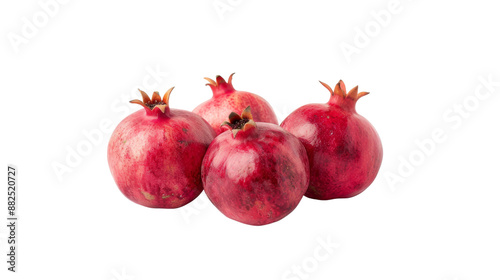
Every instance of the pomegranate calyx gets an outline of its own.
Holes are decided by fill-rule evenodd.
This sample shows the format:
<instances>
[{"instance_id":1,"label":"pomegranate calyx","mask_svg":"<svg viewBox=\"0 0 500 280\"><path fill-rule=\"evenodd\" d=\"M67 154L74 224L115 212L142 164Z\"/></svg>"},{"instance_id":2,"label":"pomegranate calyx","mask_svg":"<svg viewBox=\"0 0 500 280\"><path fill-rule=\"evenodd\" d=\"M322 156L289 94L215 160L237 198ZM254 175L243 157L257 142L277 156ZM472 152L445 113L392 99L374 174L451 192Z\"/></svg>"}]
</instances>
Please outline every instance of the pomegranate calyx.
<instances>
[{"instance_id":1,"label":"pomegranate calyx","mask_svg":"<svg viewBox=\"0 0 500 280\"><path fill-rule=\"evenodd\" d=\"M253 115L252 117L250 106L246 107L240 115L234 112L231 112L228 118L229 120L222 123L221 126L229 126L233 134L233 138L236 138L236 135L241 131L247 131L256 127L256 123L253 120Z\"/></svg>"},{"instance_id":2,"label":"pomegranate calyx","mask_svg":"<svg viewBox=\"0 0 500 280\"><path fill-rule=\"evenodd\" d=\"M330 91L331 95L330 99L328 103L332 103L340 105L343 104L348 106L346 107L350 107L354 108L355 103L363 96L369 94L369 92L358 92L358 86L356 86L346 93L346 88L344 83L341 79L336 85L333 90L328 84L319 81L322 85Z\"/></svg>"},{"instance_id":3,"label":"pomegranate calyx","mask_svg":"<svg viewBox=\"0 0 500 280\"><path fill-rule=\"evenodd\" d=\"M327 84L321 81L319 81L323 86L329 90L332 96L338 96L344 98L349 98L356 101L363 96L364 96L370 93L368 92L362 92L358 93L358 86L353 87L347 94L344 82L341 79L336 85L334 90Z\"/></svg>"},{"instance_id":4,"label":"pomegranate calyx","mask_svg":"<svg viewBox=\"0 0 500 280\"><path fill-rule=\"evenodd\" d=\"M232 73L228 79L227 83L224 78L223 78L219 75L216 76L216 80L215 81L209 78L205 77L204 79L208 81L209 83L205 85L209 86L212 90L214 96L216 96L227 93L231 93L235 91L235 90L232 84L232 78L235 73Z\"/></svg>"},{"instance_id":5,"label":"pomegranate calyx","mask_svg":"<svg viewBox=\"0 0 500 280\"><path fill-rule=\"evenodd\" d=\"M169 112L169 101L170 95L174 87L171 87L164 95L162 99L158 91L154 92L151 98L142 90L138 89L142 95L143 101L136 99L130 101L130 103L138 104L144 107L147 113L151 113L161 111L162 114L165 114Z\"/></svg>"}]
</instances>

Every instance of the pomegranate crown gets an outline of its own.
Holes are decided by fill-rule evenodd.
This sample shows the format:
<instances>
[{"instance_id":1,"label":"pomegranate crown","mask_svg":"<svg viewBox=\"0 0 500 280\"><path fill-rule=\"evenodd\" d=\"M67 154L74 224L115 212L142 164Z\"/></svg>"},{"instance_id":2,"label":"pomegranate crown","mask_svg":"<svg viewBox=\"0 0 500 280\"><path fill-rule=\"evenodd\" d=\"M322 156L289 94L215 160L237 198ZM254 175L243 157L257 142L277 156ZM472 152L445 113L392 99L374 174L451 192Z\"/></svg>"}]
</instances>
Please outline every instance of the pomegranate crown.
<instances>
[{"instance_id":1,"label":"pomegranate crown","mask_svg":"<svg viewBox=\"0 0 500 280\"><path fill-rule=\"evenodd\" d=\"M162 99L157 91L154 92L151 98L142 90L138 89L142 96L143 101L136 99L130 101L130 103L138 104L144 107L147 113L151 113L160 111L164 114L169 112L169 99L172 91L175 87L171 87L164 95Z\"/></svg>"},{"instance_id":2,"label":"pomegranate crown","mask_svg":"<svg viewBox=\"0 0 500 280\"><path fill-rule=\"evenodd\" d=\"M256 127L256 124L253 119L250 106L248 106L248 107L244 109L240 115L234 112L231 112L229 116L229 121L226 121L221 124L221 126L229 126L232 132L233 136L233 138L236 138L236 135L241 131L247 131Z\"/></svg>"},{"instance_id":3,"label":"pomegranate crown","mask_svg":"<svg viewBox=\"0 0 500 280\"><path fill-rule=\"evenodd\" d=\"M319 81L323 86L329 90L332 96L338 96L344 99L348 98L353 100L356 101L363 96L364 96L370 93L368 92L362 92L358 93L358 86L353 87L347 94L346 92L346 88L344 83L342 80L338 80L340 81L338 82L333 90L332 89L329 85L320 81Z\"/></svg>"},{"instance_id":4,"label":"pomegranate crown","mask_svg":"<svg viewBox=\"0 0 500 280\"><path fill-rule=\"evenodd\" d=\"M204 79L208 81L209 83L205 85L209 86L212 90L214 96L217 96L226 93L230 93L235 91L235 90L232 84L232 78L235 73L232 73L229 77L227 82L219 75L216 76L216 80L215 81L209 78L205 77Z\"/></svg>"}]
</instances>

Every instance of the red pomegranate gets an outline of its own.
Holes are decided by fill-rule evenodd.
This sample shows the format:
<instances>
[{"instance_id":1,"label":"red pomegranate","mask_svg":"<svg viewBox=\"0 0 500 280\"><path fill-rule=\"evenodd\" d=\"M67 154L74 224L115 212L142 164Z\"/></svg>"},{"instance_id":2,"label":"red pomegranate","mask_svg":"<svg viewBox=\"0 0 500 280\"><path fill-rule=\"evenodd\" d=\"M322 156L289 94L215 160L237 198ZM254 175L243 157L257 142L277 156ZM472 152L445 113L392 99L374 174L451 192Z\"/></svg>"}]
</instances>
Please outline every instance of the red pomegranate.
<instances>
[{"instance_id":1,"label":"red pomegranate","mask_svg":"<svg viewBox=\"0 0 500 280\"><path fill-rule=\"evenodd\" d=\"M249 107L243 111L241 116L233 112L229 117L229 122L223 123L231 129L219 134L210 145L203 161L202 168L202 178L206 194L215 206L226 216L237 221L251 225L263 225L278 221L292 212L298 204L307 189L309 178L309 166L306 151L298 139L277 125L260 122L254 122Z\"/></svg>"},{"instance_id":2,"label":"red pomegranate","mask_svg":"<svg viewBox=\"0 0 500 280\"><path fill-rule=\"evenodd\" d=\"M330 100L325 104L311 104L300 107L288 116L281 125L284 129L290 132L300 139L307 151L310 164L310 185L305 195L311 198L323 200L352 197L364 191L374 180L379 170L383 156L382 145L379 137L373 126L363 117L356 112L355 107L357 100L369 92L358 92L357 86L347 93L344 83L340 80L333 91L326 83L319 82L331 92Z\"/></svg>"},{"instance_id":3,"label":"red pomegranate","mask_svg":"<svg viewBox=\"0 0 500 280\"><path fill-rule=\"evenodd\" d=\"M213 127L217 134L221 133L225 130L221 127L221 123L227 120L227 115L231 112L240 112L248 106L251 106L255 122L266 122L276 124L278 124L277 118L272 108L268 102L261 97L255 94L247 92L235 90L232 84L233 72L230 76L227 83L221 76L217 76L215 81L209 78L204 78L209 82L208 86L210 86L213 92L213 97L196 107L193 112L201 116Z\"/></svg>"},{"instance_id":4,"label":"red pomegranate","mask_svg":"<svg viewBox=\"0 0 500 280\"><path fill-rule=\"evenodd\" d=\"M166 92L162 100L158 92L154 92L151 100L144 91L140 91L144 101L134 100L130 102L143 106L144 110L137 111L121 121L112 134L108 147L108 163L115 181L122 193L131 200L141 205L156 208L177 208L190 202L202 192L201 171L201 163L208 146L215 137L215 133L209 124L199 116L191 112L169 108L169 97L173 87Z\"/></svg>"}]
</instances>

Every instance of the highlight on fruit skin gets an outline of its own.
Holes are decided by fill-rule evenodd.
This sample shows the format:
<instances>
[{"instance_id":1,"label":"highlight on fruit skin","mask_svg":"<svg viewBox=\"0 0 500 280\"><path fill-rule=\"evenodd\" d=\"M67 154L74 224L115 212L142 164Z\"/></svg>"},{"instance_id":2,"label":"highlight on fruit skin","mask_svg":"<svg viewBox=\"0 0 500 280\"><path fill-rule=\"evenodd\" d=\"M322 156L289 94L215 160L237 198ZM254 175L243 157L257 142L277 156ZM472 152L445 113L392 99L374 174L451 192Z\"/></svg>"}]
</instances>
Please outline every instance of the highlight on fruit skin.
<instances>
[{"instance_id":1,"label":"highlight on fruit skin","mask_svg":"<svg viewBox=\"0 0 500 280\"><path fill-rule=\"evenodd\" d=\"M306 151L298 139L275 124L254 121L252 112L248 106L240 115L233 111L222 125L227 130L218 135L210 145L202 162L202 177L205 193L216 208L229 218L250 225L263 225L275 222L285 217L295 209L307 189L309 180L309 165Z\"/></svg>"},{"instance_id":2,"label":"highlight on fruit skin","mask_svg":"<svg viewBox=\"0 0 500 280\"><path fill-rule=\"evenodd\" d=\"M324 200L339 198L347 198L355 196L364 191L375 179L380 168L383 156L383 151L380 138L375 129L369 121L356 112L355 105L360 98L368 94L368 92L358 92L358 85L348 92L341 79L333 89L325 83L319 82L330 91L330 100L325 104L310 104L302 106L293 112L282 122L281 127L295 135L302 143L307 150L310 166L310 182L309 187L305 195L310 198Z\"/></svg>"},{"instance_id":3,"label":"highlight on fruit skin","mask_svg":"<svg viewBox=\"0 0 500 280\"><path fill-rule=\"evenodd\" d=\"M205 78L209 83L205 84L211 88L213 95L210 99L202 103L195 108L193 112L201 116L213 127L217 134L224 132L224 128L219 125L227 119L227 114L231 112L240 112L249 106L251 106L254 119L257 122L266 122L275 124L279 124L277 118L270 104L263 98L259 95L244 91L235 90L232 83L234 73L229 76L227 83L219 74L215 79Z\"/></svg>"},{"instance_id":4,"label":"highlight on fruit skin","mask_svg":"<svg viewBox=\"0 0 500 280\"><path fill-rule=\"evenodd\" d=\"M188 111L170 108L168 104L173 87L161 98L158 92L154 92L151 98L144 92L140 90L143 100L132 100L131 103L141 105L144 109L133 113L120 122L114 131L109 141L107 154L109 167L113 177L120 191L129 199L141 205L154 208L178 208L194 200L203 190L201 179L201 162L209 145L216 135L210 125L198 115Z\"/></svg>"}]
</instances>

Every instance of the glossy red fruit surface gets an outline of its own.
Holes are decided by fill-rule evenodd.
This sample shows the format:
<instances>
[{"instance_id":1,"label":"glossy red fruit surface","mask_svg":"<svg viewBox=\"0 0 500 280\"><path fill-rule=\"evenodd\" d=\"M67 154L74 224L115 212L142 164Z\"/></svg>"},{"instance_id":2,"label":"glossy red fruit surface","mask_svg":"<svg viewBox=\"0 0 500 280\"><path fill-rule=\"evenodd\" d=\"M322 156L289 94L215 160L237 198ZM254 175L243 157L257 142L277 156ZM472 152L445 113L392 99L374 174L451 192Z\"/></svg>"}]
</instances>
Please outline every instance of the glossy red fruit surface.
<instances>
[{"instance_id":1,"label":"glossy red fruit surface","mask_svg":"<svg viewBox=\"0 0 500 280\"><path fill-rule=\"evenodd\" d=\"M153 93L152 100L142 90L143 101L135 100L130 102L142 105L145 109L135 112L127 117L117 126L112 135L108 147L108 162L113 177L121 192L129 199L141 205L156 208L175 208L185 205L194 199L202 192L201 171L201 163L208 146L215 137L215 133L209 124L199 116L191 112L169 108L168 102L172 87L162 99L157 92Z\"/></svg>"},{"instance_id":2,"label":"glossy red fruit surface","mask_svg":"<svg viewBox=\"0 0 500 280\"><path fill-rule=\"evenodd\" d=\"M226 216L237 221L251 225L264 225L278 221L293 211L296 207L307 189L309 178L309 165L306 152L303 146L297 138L277 125L259 122L254 122L249 107L243 111L241 116L235 113L231 113L229 122L224 123L231 129L219 134L210 145L203 161L202 170L202 176L205 192L214 205Z\"/></svg>"},{"instance_id":3,"label":"glossy red fruit surface","mask_svg":"<svg viewBox=\"0 0 500 280\"><path fill-rule=\"evenodd\" d=\"M196 107L193 112L201 116L213 127L218 135L224 131L220 124L227 120L228 114L232 112L241 112L248 106L252 107L252 112L255 122L264 122L278 124L277 118L272 108L268 102L261 97L255 94L243 91L238 91L233 88L232 81L234 73L230 75L227 83L221 76L217 76L215 81L208 78L204 78L209 81L208 87L209 85L213 92L213 97Z\"/></svg>"},{"instance_id":4,"label":"glossy red fruit surface","mask_svg":"<svg viewBox=\"0 0 500 280\"><path fill-rule=\"evenodd\" d=\"M346 93L344 82L340 81L333 90L327 85L322 83L332 94L327 104L311 104L300 107L288 116L281 125L284 129L297 136L306 148L310 164L310 185L305 195L311 198L324 200L338 198L346 198L355 196L365 190L374 180L381 165L383 154L381 141L374 127L363 117L356 112L355 105L358 99L369 93L365 92L358 93L358 86Z\"/></svg>"}]
</instances>

